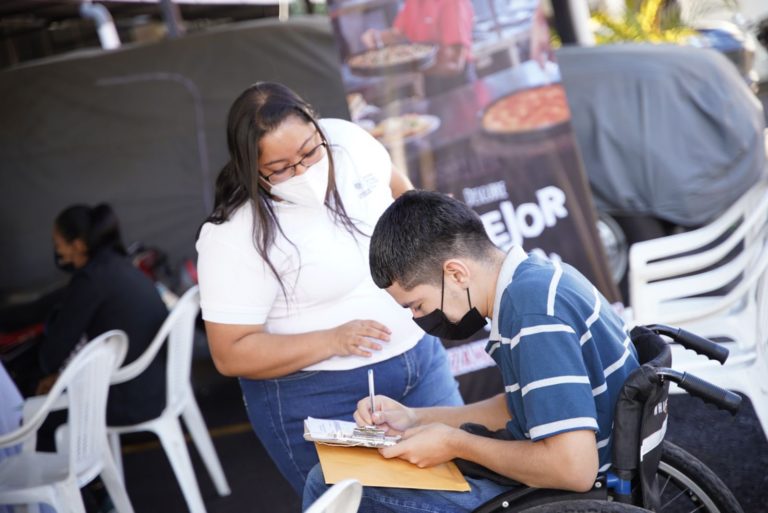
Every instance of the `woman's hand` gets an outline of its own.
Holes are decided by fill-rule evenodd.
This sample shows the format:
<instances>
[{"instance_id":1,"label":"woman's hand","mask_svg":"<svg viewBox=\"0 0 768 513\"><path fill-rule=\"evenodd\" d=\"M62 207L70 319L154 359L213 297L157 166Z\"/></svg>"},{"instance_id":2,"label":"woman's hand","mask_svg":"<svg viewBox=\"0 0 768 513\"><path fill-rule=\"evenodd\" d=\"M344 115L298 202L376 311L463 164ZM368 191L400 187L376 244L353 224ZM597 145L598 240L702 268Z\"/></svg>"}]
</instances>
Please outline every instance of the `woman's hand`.
<instances>
[{"instance_id":1,"label":"woman's hand","mask_svg":"<svg viewBox=\"0 0 768 513\"><path fill-rule=\"evenodd\" d=\"M371 320L353 320L330 330L332 349L334 355L341 356L358 355L356 356L371 357L371 351L378 351L382 349L382 345L376 341L389 342L391 331L384 325L378 322Z\"/></svg>"},{"instance_id":2,"label":"woman's hand","mask_svg":"<svg viewBox=\"0 0 768 513\"><path fill-rule=\"evenodd\" d=\"M383 31L374 28L370 28L363 33L361 37L361 40L365 47L369 49L381 47L382 45L382 41L381 37Z\"/></svg>"},{"instance_id":3,"label":"woman's hand","mask_svg":"<svg viewBox=\"0 0 768 513\"><path fill-rule=\"evenodd\" d=\"M369 426L373 425L386 430L388 435L402 434L406 430L416 425L418 420L414 409L407 407L396 401L386 396L380 395L375 395L374 400L376 411L372 415L370 409L370 398L366 397L360 400L357 405L357 409L353 415L356 423L361 426L367 425Z\"/></svg>"},{"instance_id":4,"label":"woman's hand","mask_svg":"<svg viewBox=\"0 0 768 513\"><path fill-rule=\"evenodd\" d=\"M397 28L392 28L381 30L373 28L370 28L361 35L361 41L367 49L381 48L381 47L407 41L407 39Z\"/></svg>"},{"instance_id":5,"label":"woman's hand","mask_svg":"<svg viewBox=\"0 0 768 513\"><path fill-rule=\"evenodd\" d=\"M38 383L36 388L35 395L43 395L48 394L51 389L55 383L58 377L58 373L43 377Z\"/></svg>"}]
</instances>

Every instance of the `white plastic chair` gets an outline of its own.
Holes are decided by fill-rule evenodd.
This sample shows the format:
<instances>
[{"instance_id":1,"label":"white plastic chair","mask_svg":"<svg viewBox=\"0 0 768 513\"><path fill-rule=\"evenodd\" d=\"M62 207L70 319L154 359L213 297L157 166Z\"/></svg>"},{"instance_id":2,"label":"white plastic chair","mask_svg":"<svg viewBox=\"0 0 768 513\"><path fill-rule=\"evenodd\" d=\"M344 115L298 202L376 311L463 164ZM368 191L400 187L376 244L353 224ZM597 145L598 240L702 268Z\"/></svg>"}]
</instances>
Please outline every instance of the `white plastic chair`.
<instances>
[{"instance_id":1,"label":"white plastic chair","mask_svg":"<svg viewBox=\"0 0 768 513\"><path fill-rule=\"evenodd\" d=\"M188 507L192 513L205 513L205 509L178 416L183 418L193 441L205 464L219 494L228 496L231 492L205 423L195 399L190 379L195 321L199 310L199 289L195 285L179 299L148 348L140 357L117 371L111 382L115 384L126 382L141 374L154 359L167 339L168 343L166 387L166 404L162 413L156 418L134 425L108 428L109 439L118 468L122 470L122 463L119 435L127 433L150 431L157 435L166 453L180 486Z\"/></svg>"},{"instance_id":2,"label":"white plastic chair","mask_svg":"<svg viewBox=\"0 0 768 513\"><path fill-rule=\"evenodd\" d=\"M745 394L751 401L766 437L768 432L768 186L763 181L746 193L718 219L697 230L634 244L630 250L630 288L631 316L636 324L661 323L683 328L702 336L718 339L730 350L730 357L724 366L673 345L673 361L677 369L688 371L719 386Z\"/></svg>"},{"instance_id":3,"label":"white plastic chair","mask_svg":"<svg viewBox=\"0 0 768 513\"><path fill-rule=\"evenodd\" d=\"M360 482L354 479L348 479L336 483L314 502L304 513L355 513L358 511L362 496L362 486Z\"/></svg>"},{"instance_id":4,"label":"white plastic chair","mask_svg":"<svg viewBox=\"0 0 768 513\"><path fill-rule=\"evenodd\" d=\"M35 437L35 434L66 389L68 396L68 423L63 444L57 443L57 453L26 451L0 462L0 504L29 504L44 503L53 506L58 513L74 512L85 513L85 508L78 489L100 475L119 513L134 513L108 445L106 431L106 405L110 376L122 362L127 351L127 337L123 331L112 330L94 339L78 352L59 377L48 395L43 398L35 412L16 430L0 437L0 447L7 447Z\"/></svg>"}]
</instances>

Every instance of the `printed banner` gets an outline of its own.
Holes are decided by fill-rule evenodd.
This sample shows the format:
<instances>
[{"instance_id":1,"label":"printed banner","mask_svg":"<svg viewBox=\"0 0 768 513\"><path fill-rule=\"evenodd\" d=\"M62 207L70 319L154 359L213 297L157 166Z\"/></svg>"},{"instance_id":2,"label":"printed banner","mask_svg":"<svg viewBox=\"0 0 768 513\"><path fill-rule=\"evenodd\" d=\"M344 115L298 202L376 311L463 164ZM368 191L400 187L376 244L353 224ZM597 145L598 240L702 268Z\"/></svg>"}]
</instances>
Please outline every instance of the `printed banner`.
<instances>
[{"instance_id":1,"label":"printed banner","mask_svg":"<svg viewBox=\"0 0 768 513\"><path fill-rule=\"evenodd\" d=\"M503 250L518 244L528 251L537 251L575 266L613 302L619 299L598 235L591 195L570 124L570 111L551 48L549 29L538 0L328 0L329 12L341 52L342 76L353 121L367 129L388 148L397 167L406 172L416 187L442 191L464 201L479 213L493 242ZM492 382L480 384L488 390L475 393L478 369L494 363L480 352L483 333L464 343L446 341L455 375L459 376L465 400L476 399L499 390Z\"/></svg>"}]
</instances>

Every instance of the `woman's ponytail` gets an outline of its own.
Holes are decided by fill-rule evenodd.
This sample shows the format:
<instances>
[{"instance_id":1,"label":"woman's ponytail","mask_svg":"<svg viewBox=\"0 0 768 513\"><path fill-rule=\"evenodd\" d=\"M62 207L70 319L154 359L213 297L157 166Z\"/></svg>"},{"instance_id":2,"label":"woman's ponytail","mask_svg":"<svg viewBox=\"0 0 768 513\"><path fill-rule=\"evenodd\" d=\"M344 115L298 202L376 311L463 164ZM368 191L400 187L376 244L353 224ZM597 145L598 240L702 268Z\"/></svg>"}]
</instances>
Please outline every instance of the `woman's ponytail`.
<instances>
[{"instance_id":1,"label":"woman's ponytail","mask_svg":"<svg viewBox=\"0 0 768 513\"><path fill-rule=\"evenodd\" d=\"M82 205L73 205L62 211L56 218L54 223L57 231L66 241L71 242L77 239L82 240L87 248L89 256L92 256L100 250L106 248L114 250L124 255L126 254L121 238L118 220L111 206L106 203L102 203L93 207Z\"/></svg>"},{"instance_id":2,"label":"woman's ponytail","mask_svg":"<svg viewBox=\"0 0 768 513\"><path fill-rule=\"evenodd\" d=\"M91 221L91 225L85 241L91 256L102 249L112 249L123 255L127 254L121 238L118 219L111 206L105 203L101 203L91 208L89 215Z\"/></svg>"}]
</instances>

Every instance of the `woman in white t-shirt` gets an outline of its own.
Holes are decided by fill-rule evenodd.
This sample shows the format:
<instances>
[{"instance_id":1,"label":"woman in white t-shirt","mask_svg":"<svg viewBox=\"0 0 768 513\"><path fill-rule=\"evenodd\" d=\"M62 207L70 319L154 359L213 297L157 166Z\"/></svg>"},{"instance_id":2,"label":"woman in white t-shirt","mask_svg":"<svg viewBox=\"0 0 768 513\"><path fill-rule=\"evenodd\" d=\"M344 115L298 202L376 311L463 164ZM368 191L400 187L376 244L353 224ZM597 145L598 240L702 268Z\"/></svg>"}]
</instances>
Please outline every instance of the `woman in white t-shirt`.
<instances>
[{"instance_id":1,"label":"woman in white t-shirt","mask_svg":"<svg viewBox=\"0 0 768 513\"><path fill-rule=\"evenodd\" d=\"M413 186L395 169L385 148L360 127L341 119L316 119L311 107L287 87L273 83L258 83L243 91L230 108L227 131L230 160L217 178L215 209L200 230L197 246L202 312L214 361L221 374L239 377L249 417L255 432L286 479L300 495L307 475L318 459L313 445L303 440L303 421L306 417L351 419L358 400L367 395L367 369L375 369L376 392L394 397L410 406L451 405L462 403L441 342L420 330L405 309L372 282L368 265L369 238L377 219L395 197Z\"/></svg>"}]
</instances>

